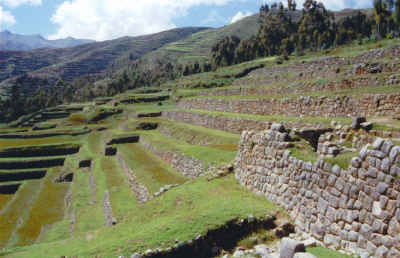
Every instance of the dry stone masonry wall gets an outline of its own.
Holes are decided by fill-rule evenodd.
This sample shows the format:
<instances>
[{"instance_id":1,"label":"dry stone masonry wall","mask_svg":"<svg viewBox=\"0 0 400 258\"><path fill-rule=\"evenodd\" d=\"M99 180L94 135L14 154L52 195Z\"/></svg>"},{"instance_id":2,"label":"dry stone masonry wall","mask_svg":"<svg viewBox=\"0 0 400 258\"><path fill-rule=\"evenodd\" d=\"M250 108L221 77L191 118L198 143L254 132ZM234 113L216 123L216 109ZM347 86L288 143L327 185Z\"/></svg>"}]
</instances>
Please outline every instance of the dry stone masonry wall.
<instances>
[{"instance_id":1,"label":"dry stone masonry wall","mask_svg":"<svg viewBox=\"0 0 400 258\"><path fill-rule=\"evenodd\" d=\"M179 111L165 111L162 116L170 120L192 124L212 129L220 130L233 133L240 134L244 130L252 130L259 131L271 128L272 123L260 120L256 120L248 119L237 117L231 117L220 115L214 115L202 113ZM302 122L298 122L285 122L285 125L292 127L306 127L315 128L324 127L323 123L321 125Z\"/></svg>"},{"instance_id":2,"label":"dry stone masonry wall","mask_svg":"<svg viewBox=\"0 0 400 258\"><path fill-rule=\"evenodd\" d=\"M292 144L289 136L281 126L272 126L272 130L256 133L252 131L246 131L242 133L238 154L235 160L235 175L241 184L256 192L264 195L271 200L282 205L289 213L300 229L304 231L333 248L346 250L350 252L359 254L363 257L400 257L400 146L394 146L389 140L377 139L371 148L367 145L360 151L359 156L352 159L351 164L347 169L342 169L338 166L325 162L321 159L314 163L302 161L292 156L289 148Z\"/></svg>"},{"instance_id":3,"label":"dry stone masonry wall","mask_svg":"<svg viewBox=\"0 0 400 258\"><path fill-rule=\"evenodd\" d=\"M180 153L178 153L162 150L153 146L142 138L140 138L140 143L147 149L158 156L163 160L169 164L180 173L184 176L190 178L196 178L200 176L206 172L203 162L194 158L188 157Z\"/></svg>"},{"instance_id":4,"label":"dry stone masonry wall","mask_svg":"<svg viewBox=\"0 0 400 258\"><path fill-rule=\"evenodd\" d=\"M334 98L324 97L310 97L310 96L295 98L273 99L249 99L229 100L206 98L183 100L178 103L178 107L184 109L198 109L221 112L228 110L235 113L240 113L262 115L310 116L324 117L371 116L382 116L386 115L393 116L400 113L400 94L366 94L355 97L339 96Z\"/></svg>"}]
</instances>

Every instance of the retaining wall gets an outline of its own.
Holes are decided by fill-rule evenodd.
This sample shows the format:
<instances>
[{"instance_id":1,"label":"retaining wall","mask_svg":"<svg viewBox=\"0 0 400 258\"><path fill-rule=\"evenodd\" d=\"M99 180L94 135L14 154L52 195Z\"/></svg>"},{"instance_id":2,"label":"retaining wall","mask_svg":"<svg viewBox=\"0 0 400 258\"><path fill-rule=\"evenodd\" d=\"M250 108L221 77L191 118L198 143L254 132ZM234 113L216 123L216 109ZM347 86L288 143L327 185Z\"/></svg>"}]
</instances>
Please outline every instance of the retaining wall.
<instances>
[{"instance_id":1,"label":"retaining wall","mask_svg":"<svg viewBox=\"0 0 400 258\"><path fill-rule=\"evenodd\" d=\"M192 124L212 129L220 130L233 133L239 134L245 130L254 130L259 131L269 129L273 123L260 120L254 120L236 117L231 117L220 115L213 115L193 112L177 111L163 111L163 117L174 121ZM285 125L292 127L308 127L312 128L319 127L326 127L323 125L319 126L315 124L300 122L285 122Z\"/></svg>"},{"instance_id":2,"label":"retaining wall","mask_svg":"<svg viewBox=\"0 0 400 258\"><path fill-rule=\"evenodd\" d=\"M53 158L55 159L35 160L31 160L25 161L27 160L15 161L6 161L0 162L0 169L8 169L12 170L23 169L36 169L54 167L59 166L63 166L65 161L65 158Z\"/></svg>"},{"instance_id":3,"label":"retaining wall","mask_svg":"<svg viewBox=\"0 0 400 258\"><path fill-rule=\"evenodd\" d=\"M400 113L400 94L366 94L355 97L339 96L334 98L322 97L308 97L277 99L247 99L229 100L205 98L184 100L180 101L177 106L183 109L200 109L212 111L223 112L227 110L231 112L238 113L264 115L309 116L326 117L369 116L379 116L388 115L393 116Z\"/></svg>"},{"instance_id":4,"label":"retaining wall","mask_svg":"<svg viewBox=\"0 0 400 258\"><path fill-rule=\"evenodd\" d=\"M12 148L5 149L0 152L0 157L3 158L26 157L36 157L57 156L61 156L74 154L79 152L80 146L78 145L54 145L50 146L34 146L30 147Z\"/></svg>"},{"instance_id":5,"label":"retaining wall","mask_svg":"<svg viewBox=\"0 0 400 258\"><path fill-rule=\"evenodd\" d=\"M0 185L0 194L11 195L16 193L21 185L22 184L12 184L10 185Z\"/></svg>"},{"instance_id":6,"label":"retaining wall","mask_svg":"<svg viewBox=\"0 0 400 258\"><path fill-rule=\"evenodd\" d=\"M13 172L0 172L0 182L23 181L24 180L40 179L46 176L46 170L41 170L39 171L33 171Z\"/></svg>"},{"instance_id":7,"label":"retaining wall","mask_svg":"<svg viewBox=\"0 0 400 258\"><path fill-rule=\"evenodd\" d=\"M141 138L140 139L140 143L147 149L151 152L158 156L163 160L169 164L180 173L184 176L190 178L196 178L200 176L206 172L202 161L200 161L194 158L188 157L182 154L162 150L155 147Z\"/></svg>"},{"instance_id":8,"label":"retaining wall","mask_svg":"<svg viewBox=\"0 0 400 258\"><path fill-rule=\"evenodd\" d=\"M246 131L242 133L238 154L235 160L235 174L240 183L252 190L283 206L289 213L299 228L333 248L341 249L360 254L364 257L400 257L400 146L394 146L389 140L376 139L372 149L364 147L358 157L353 158L350 166L346 169L342 169L338 166L319 160L315 163L300 161L292 156L288 148L291 144L288 135L277 126L274 130L270 130L258 133Z\"/></svg>"}]
</instances>

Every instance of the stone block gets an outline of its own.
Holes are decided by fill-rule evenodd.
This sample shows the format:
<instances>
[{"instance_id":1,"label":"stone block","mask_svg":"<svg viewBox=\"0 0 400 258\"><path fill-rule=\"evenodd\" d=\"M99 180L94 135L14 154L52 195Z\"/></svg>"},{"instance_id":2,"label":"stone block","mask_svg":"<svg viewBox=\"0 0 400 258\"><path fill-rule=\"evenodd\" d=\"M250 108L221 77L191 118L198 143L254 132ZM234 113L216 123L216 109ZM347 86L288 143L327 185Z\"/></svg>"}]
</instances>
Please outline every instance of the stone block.
<instances>
[{"instance_id":1,"label":"stone block","mask_svg":"<svg viewBox=\"0 0 400 258\"><path fill-rule=\"evenodd\" d=\"M359 235L358 233L354 231L350 231L348 234L348 240L352 242L357 242L358 240L358 235Z\"/></svg>"},{"instance_id":2,"label":"stone block","mask_svg":"<svg viewBox=\"0 0 400 258\"><path fill-rule=\"evenodd\" d=\"M370 155L376 158L381 159L385 158L385 156L386 156L384 152L376 150L372 150L371 152L370 150Z\"/></svg>"},{"instance_id":3,"label":"stone block","mask_svg":"<svg viewBox=\"0 0 400 258\"><path fill-rule=\"evenodd\" d=\"M382 146L384 142L384 139L380 138L377 138L374 142L372 147L373 147L374 150L380 150L380 149Z\"/></svg>"},{"instance_id":4,"label":"stone block","mask_svg":"<svg viewBox=\"0 0 400 258\"><path fill-rule=\"evenodd\" d=\"M296 253L301 252L305 252L305 247L303 243L299 241L288 238L283 238L281 242L280 249L280 258L293 258Z\"/></svg>"},{"instance_id":5,"label":"stone block","mask_svg":"<svg viewBox=\"0 0 400 258\"><path fill-rule=\"evenodd\" d=\"M393 147L393 143L389 140L385 140L381 148L382 152L383 152L387 155L389 155L391 151L391 150Z\"/></svg>"},{"instance_id":6,"label":"stone block","mask_svg":"<svg viewBox=\"0 0 400 258\"><path fill-rule=\"evenodd\" d=\"M367 224L362 224L360 231L360 233L364 238L369 239L370 239L370 237L373 232L372 227Z\"/></svg>"},{"instance_id":7,"label":"stone block","mask_svg":"<svg viewBox=\"0 0 400 258\"><path fill-rule=\"evenodd\" d=\"M389 223L388 230L388 234L393 237L397 237L400 233L400 223L396 218L392 218Z\"/></svg>"},{"instance_id":8,"label":"stone block","mask_svg":"<svg viewBox=\"0 0 400 258\"><path fill-rule=\"evenodd\" d=\"M354 119L353 117L352 124L352 128L357 130L358 129L362 128L361 127L361 124L366 122L366 118L364 117L355 117Z\"/></svg>"},{"instance_id":9,"label":"stone block","mask_svg":"<svg viewBox=\"0 0 400 258\"><path fill-rule=\"evenodd\" d=\"M392 148L389 155L390 162L393 164L396 160L397 157L400 152L400 146L396 146Z\"/></svg>"},{"instance_id":10,"label":"stone block","mask_svg":"<svg viewBox=\"0 0 400 258\"><path fill-rule=\"evenodd\" d=\"M382 182L378 183L378 184L376 188L377 192L382 195L386 194L388 187L389 186L385 183Z\"/></svg>"},{"instance_id":11,"label":"stone block","mask_svg":"<svg viewBox=\"0 0 400 258\"><path fill-rule=\"evenodd\" d=\"M361 162L362 162L360 158L359 157L356 157L352 158L352 159L351 163L354 168L360 168L361 166Z\"/></svg>"},{"instance_id":12,"label":"stone block","mask_svg":"<svg viewBox=\"0 0 400 258\"><path fill-rule=\"evenodd\" d=\"M340 240L341 242L340 238L334 235L328 234L326 234L324 238L324 242L326 245L337 249L338 248L340 247Z\"/></svg>"},{"instance_id":13,"label":"stone block","mask_svg":"<svg viewBox=\"0 0 400 258\"><path fill-rule=\"evenodd\" d=\"M389 249L384 246L381 246L377 249L376 250L374 257L379 258L386 258L388 253L389 253Z\"/></svg>"},{"instance_id":14,"label":"stone block","mask_svg":"<svg viewBox=\"0 0 400 258\"><path fill-rule=\"evenodd\" d=\"M383 159L381 165L381 170L386 173L389 173L390 171L390 162L389 157L388 159L387 157Z\"/></svg>"},{"instance_id":15,"label":"stone block","mask_svg":"<svg viewBox=\"0 0 400 258\"><path fill-rule=\"evenodd\" d=\"M367 172L368 177L375 178L376 178L378 174L378 170L376 168L372 167L370 167Z\"/></svg>"},{"instance_id":16,"label":"stone block","mask_svg":"<svg viewBox=\"0 0 400 258\"><path fill-rule=\"evenodd\" d=\"M336 164L332 167L331 171L334 175L339 176L340 176L341 170L341 168Z\"/></svg>"},{"instance_id":17,"label":"stone block","mask_svg":"<svg viewBox=\"0 0 400 258\"><path fill-rule=\"evenodd\" d=\"M368 253L372 255L376 252L377 248L372 242L368 241L367 244L367 245L366 249Z\"/></svg>"},{"instance_id":18,"label":"stone block","mask_svg":"<svg viewBox=\"0 0 400 258\"><path fill-rule=\"evenodd\" d=\"M394 247L392 247L389 252L388 251L387 257L392 258L397 257L395 258L400 257L400 251Z\"/></svg>"}]
</instances>

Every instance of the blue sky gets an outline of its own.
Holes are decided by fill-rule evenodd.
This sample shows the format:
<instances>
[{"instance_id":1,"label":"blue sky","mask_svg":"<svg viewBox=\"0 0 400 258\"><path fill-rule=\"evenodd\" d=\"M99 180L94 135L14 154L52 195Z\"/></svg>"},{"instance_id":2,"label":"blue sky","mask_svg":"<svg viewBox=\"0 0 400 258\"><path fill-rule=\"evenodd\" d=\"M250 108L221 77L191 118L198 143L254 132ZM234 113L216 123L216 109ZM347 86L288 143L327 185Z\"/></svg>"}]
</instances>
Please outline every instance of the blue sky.
<instances>
[{"instance_id":1,"label":"blue sky","mask_svg":"<svg viewBox=\"0 0 400 258\"><path fill-rule=\"evenodd\" d=\"M15 33L24 34L39 34L51 39L62 38L70 36L78 38L85 38L99 40L106 40L128 35L133 36L157 32L175 27L192 26L205 26L218 27L226 25L243 17L257 12L264 0L67 0L0 0L0 31L7 29ZM331 9L370 7L372 0L322 0L327 7ZM302 5L303 0L297 0L298 6Z\"/></svg>"}]
</instances>

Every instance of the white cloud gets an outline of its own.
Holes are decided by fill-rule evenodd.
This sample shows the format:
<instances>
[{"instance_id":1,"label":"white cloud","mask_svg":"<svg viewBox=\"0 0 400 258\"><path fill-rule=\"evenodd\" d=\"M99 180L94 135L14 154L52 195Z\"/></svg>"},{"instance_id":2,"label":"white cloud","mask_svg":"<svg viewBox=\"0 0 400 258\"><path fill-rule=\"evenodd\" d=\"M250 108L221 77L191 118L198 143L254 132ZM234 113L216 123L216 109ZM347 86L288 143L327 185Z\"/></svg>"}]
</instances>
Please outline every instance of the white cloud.
<instances>
[{"instance_id":1,"label":"white cloud","mask_svg":"<svg viewBox=\"0 0 400 258\"><path fill-rule=\"evenodd\" d=\"M206 18L202 21L201 20L201 25L206 25L210 26L214 25L218 23L223 23L227 22L227 19L221 15L215 10L211 10Z\"/></svg>"},{"instance_id":2,"label":"white cloud","mask_svg":"<svg viewBox=\"0 0 400 258\"><path fill-rule=\"evenodd\" d=\"M16 23L14 16L8 11L4 10L3 10L2 6L0 6L0 30L3 26L12 25Z\"/></svg>"},{"instance_id":3,"label":"white cloud","mask_svg":"<svg viewBox=\"0 0 400 258\"><path fill-rule=\"evenodd\" d=\"M243 14L240 10L236 15L232 17L231 22L232 23L234 23L242 19L251 15L252 15L252 13L248 11L244 13Z\"/></svg>"},{"instance_id":4,"label":"white cloud","mask_svg":"<svg viewBox=\"0 0 400 258\"><path fill-rule=\"evenodd\" d=\"M53 23L59 26L57 32L49 37L51 39L62 38L70 36L78 38L88 38L98 40L106 40L128 35L133 36L154 33L176 27L173 21L174 18L180 17L186 15L190 7L201 5L223 5L236 0L117 0L69 0L62 3L53 15L51 19Z\"/></svg>"},{"instance_id":5,"label":"white cloud","mask_svg":"<svg viewBox=\"0 0 400 258\"><path fill-rule=\"evenodd\" d=\"M14 8L24 4L35 5L42 5L42 0L0 0L0 3L3 3L9 7Z\"/></svg>"}]
</instances>

